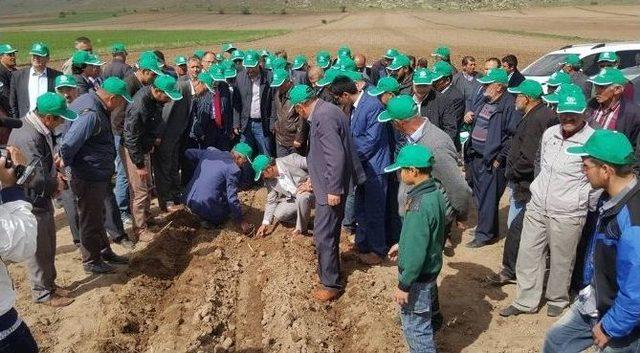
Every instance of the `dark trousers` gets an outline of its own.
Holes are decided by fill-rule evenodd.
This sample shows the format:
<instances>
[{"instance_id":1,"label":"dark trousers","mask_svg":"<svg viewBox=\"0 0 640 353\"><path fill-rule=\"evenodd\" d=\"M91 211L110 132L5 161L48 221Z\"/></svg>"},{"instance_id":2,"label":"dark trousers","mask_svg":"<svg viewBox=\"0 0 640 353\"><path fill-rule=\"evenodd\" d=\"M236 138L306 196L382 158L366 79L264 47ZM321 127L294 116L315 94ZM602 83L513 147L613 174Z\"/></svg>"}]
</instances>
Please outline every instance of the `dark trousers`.
<instances>
[{"instance_id":1,"label":"dark trousers","mask_svg":"<svg viewBox=\"0 0 640 353\"><path fill-rule=\"evenodd\" d=\"M359 251L365 253L373 252L379 256L386 257L388 249L387 248L385 225L387 181L387 174L368 176L366 181L363 184L356 187L355 198L355 215L358 226L356 229L356 244Z\"/></svg>"},{"instance_id":2,"label":"dark trousers","mask_svg":"<svg viewBox=\"0 0 640 353\"><path fill-rule=\"evenodd\" d=\"M503 268L502 269L502 273L512 278L515 278L516 270L516 265L523 224L523 222L526 206L517 214L508 230L508 234L505 240L502 261Z\"/></svg>"},{"instance_id":3,"label":"dark trousers","mask_svg":"<svg viewBox=\"0 0 640 353\"><path fill-rule=\"evenodd\" d=\"M177 201L180 197L179 153L180 146L178 141L167 140L162 142L161 144L152 156L152 164L156 189L158 196L158 200L161 207L166 206L166 201Z\"/></svg>"},{"instance_id":4,"label":"dark trousers","mask_svg":"<svg viewBox=\"0 0 640 353\"><path fill-rule=\"evenodd\" d=\"M341 221L344 215L344 198L339 205L335 206L323 205L316 203L314 226L314 237L318 259L318 272L321 283L327 288L336 290L340 290L342 286L340 282L340 269L339 246Z\"/></svg>"},{"instance_id":5,"label":"dark trousers","mask_svg":"<svg viewBox=\"0 0 640 353\"><path fill-rule=\"evenodd\" d=\"M38 353L39 351L37 344L32 335L29 329L23 321L18 328L7 337L0 341L0 353Z\"/></svg>"},{"instance_id":6,"label":"dark trousers","mask_svg":"<svg viewBox=\"0 0 640 353\"><path fill-rule=\"evenodd\" d=\"M71 187L77 198L77 204L80 235L80 248L83 259L83 263L100 263L102 260L100 251L110 246L109 245L104 224L105 200L109 183L105 181L101 182L88 181L77 178L71 178Z\"/></svg>"},{"instance_id":7,"label":"dark trousers","mask_svg":"<svg viewBox=\"0 0 640 353\"><path fill-rule=\"evenodd\" d=\"M292 146L284 146L276 142L276 154L277 158L284 157L293 153L296 153L296 149Z\"/></svg>"},{"instance_id":8,"label":"dark trousers","mask_svg":"<svg viewBox=\"0 0 640 353\"><path fill-rule=\"evenodd\" d=\"M25 262L31 283L33 300L37 302L43 302L49 300L55 288L55 280L57 276L55 265L56 239L56 230L51 201L48 201L49 205L43 208L38 207L34 207L32 211L36 218L37 222L37 246L35 256L31 257Z\"/></svg>"},{"instance_id":9,"label":"dark trousers","mask_svg":"<svg viewBox=\"0 0 640 353\"><path fill-rule=\"evenodd\" d=\"M471 162L474 200L478 210L478 219L475 234L475 239L484 242L489 242L495 240L499 235L499 220L498 215L500 199L505 190L506 186L505 169L501 166L497 168L484 166L482 156L475 156Z\"/></svg>"},{"instance_id":10,"label":"dark trousers","mask_svg":"<svg viewBox=\"0 0 640 353\"><path fill-rule=\"evenodd\" d=\"M387 237L387 246L390 247L399 242L400 234L402 226L402 220L399 214L398 194L399 190L399 184L396 173L390 173L389 176L387 188L387 202L385 218L385 226Z\"/></svg>"}]
</instances>

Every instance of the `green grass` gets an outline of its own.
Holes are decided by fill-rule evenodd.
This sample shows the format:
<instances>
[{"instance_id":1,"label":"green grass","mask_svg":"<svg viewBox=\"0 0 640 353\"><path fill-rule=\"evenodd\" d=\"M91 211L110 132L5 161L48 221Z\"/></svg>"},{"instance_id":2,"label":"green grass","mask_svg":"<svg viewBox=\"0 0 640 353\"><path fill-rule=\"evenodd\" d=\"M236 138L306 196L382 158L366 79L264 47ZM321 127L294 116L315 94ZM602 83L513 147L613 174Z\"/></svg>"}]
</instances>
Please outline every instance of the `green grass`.
<instances>
[{"instance_id":1,"label":"green grass","mask_svg":"<svg viewBox=\"0 0 640 353\"><path fill-rule=\"evenodd\" d=\"M129 51L139 51L153 49L166 49L199 46L217 49L217 45L227 41L234 42L244 42L257 40L263 38L285 34L287 30L140 30L81 30L77 31L25 31L3 32L2 41L10 43L19 50L18 55L18 64L25 64L30 61L28 52L32 43L38 41L45 42L50 48L52 60L68 59L73 53L73 40L79 36L86 36L92 39L94 50L106 60L109 46L115 42L125 43Z\"/></svg>"}]
</instances>

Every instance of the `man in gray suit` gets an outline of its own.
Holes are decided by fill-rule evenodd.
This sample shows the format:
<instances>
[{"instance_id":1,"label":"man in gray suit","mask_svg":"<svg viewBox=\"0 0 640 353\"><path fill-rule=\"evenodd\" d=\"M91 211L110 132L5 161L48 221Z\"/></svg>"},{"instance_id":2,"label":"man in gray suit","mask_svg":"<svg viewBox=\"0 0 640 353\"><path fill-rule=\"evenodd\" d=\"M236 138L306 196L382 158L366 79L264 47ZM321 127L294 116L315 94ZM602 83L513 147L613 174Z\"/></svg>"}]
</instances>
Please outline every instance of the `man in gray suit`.
<instances>
[{"instance_id":1,"label":"man in gray suit","mask_svg":"<svg viewBox=\"0 0 640 353\"><path fill-rule=\"evenodd\" d=\"M315 205L314 237L319 263L319 275L323 288L317 289L312 294L315 299L323 302L336 299L343 287L340 280L339 240L342 219L344 215L344 199L348 193L351 177L358 186L365 181L366 177L352 142L348 118L340 108L335 105L317 98L313 89L305 85L296 85L290 92L290 99L299 115L310 122L310 149L307 159L311 181L316 200Z\"/></svg>"},{"instance_id":2,"label":"man in gray suit","mask_svg":"<svg viewBox=\"0 0 640 353\"><path fill-rule=\"evenodd\" d=\"M263 155L258 155L251 164L255 172L255 182L262 176L268 192L262 224L257 231L256 236L266 236L273 232L278 223L295 223L295 228L291 236L298 236L306 234L311 211L311 203L314 201L308 171L306 158L295 153L276 159Z\"/></svg>"}]
</instances>

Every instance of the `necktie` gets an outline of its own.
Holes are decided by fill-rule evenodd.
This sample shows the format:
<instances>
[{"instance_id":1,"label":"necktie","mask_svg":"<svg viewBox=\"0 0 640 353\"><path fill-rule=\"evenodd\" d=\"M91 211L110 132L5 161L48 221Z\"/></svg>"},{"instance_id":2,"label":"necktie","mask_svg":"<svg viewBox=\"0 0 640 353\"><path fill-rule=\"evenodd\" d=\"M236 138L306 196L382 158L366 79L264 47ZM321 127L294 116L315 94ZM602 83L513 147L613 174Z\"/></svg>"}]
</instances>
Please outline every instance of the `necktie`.
<instances>
[{"instance_id":1,"label":"necktie","mask_svg":"<svg viewBox=\"0 0 640 353\"><path fill-rule=\"evenodd\" d=\"M221 128L222 128L223 124L222 116L221 111L221 100L220 95L218 90L216 89L214 93L213 98L214 116L213 116L216 127Z\"/></svg>"}]
</instances>

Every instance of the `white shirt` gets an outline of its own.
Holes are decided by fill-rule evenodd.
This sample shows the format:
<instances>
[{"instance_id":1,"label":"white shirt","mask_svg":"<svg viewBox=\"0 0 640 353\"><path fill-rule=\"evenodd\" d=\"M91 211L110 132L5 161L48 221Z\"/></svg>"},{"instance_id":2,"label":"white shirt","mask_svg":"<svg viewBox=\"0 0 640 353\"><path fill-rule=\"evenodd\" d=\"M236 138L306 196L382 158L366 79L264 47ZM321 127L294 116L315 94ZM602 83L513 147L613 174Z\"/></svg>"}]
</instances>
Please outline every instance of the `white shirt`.
<instances>
[{"instance_id":1,"label":"white shirt","mask_svg":"<svg viewBox=\"0 0 640 353\"><path fill-rule=\"evenodd\" d=\"M36 109L36 102L38 97L43 94L47 92L48 88L47 73L47 68L40 74L35 73L33 67L31 67L29 73L28 94L29 92L29 111Z\"/></svg>"},{"instance_id":2,"label":"white shirt","mask_svg":"<svg viewBox=\"0 0 640 353\"><path fill-rule=\"evenodd\" d=\"M286 175L280 172L277 181L278 185L284 190L288 192L292 195L296 195L297 189L297 188L293 180ZM276 159L276 165L278 169L279 170L283 170L283 168L280 162Z\"/></svg>"},{"instance_id":3,"label":"white shirt","mask_svg":"<svg viewBox=\"0 0 640 353\"><path fill-rule=\"evenodd\" d=\"M252 96L250 116L251 119L261 119L260 94L260 82L259 78L254 79L256 80L252 80Z\"/></svg>"},{"instance_id":4,"label":"white shirt","mask_svg":"<svg viewBox=\"0 0 640 353\"><path fill-rule=\"evenodd\" d=\"M408 137L409 142L414 143L416 143L424 136L425 132L425 128L428 121L428 119L424 119L424 120L420 127L413 133Z\"/></svg>"}]
</instances>

